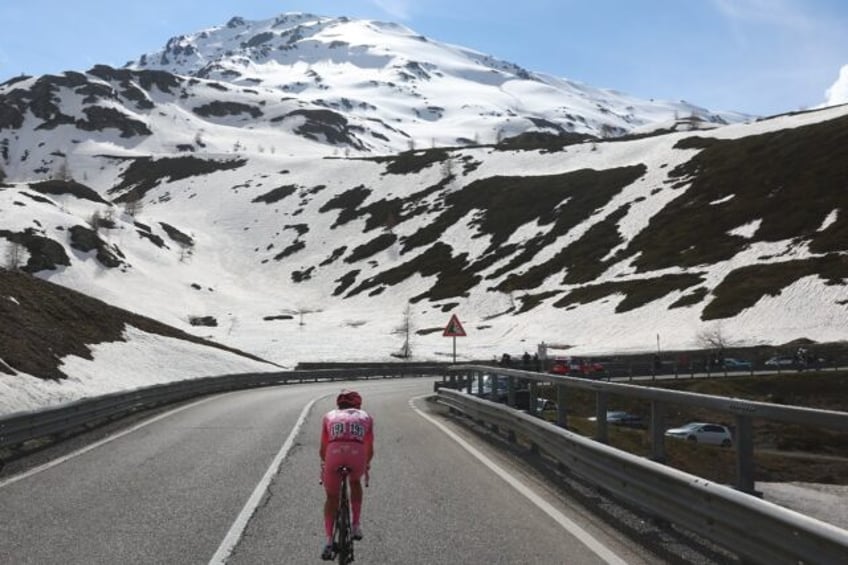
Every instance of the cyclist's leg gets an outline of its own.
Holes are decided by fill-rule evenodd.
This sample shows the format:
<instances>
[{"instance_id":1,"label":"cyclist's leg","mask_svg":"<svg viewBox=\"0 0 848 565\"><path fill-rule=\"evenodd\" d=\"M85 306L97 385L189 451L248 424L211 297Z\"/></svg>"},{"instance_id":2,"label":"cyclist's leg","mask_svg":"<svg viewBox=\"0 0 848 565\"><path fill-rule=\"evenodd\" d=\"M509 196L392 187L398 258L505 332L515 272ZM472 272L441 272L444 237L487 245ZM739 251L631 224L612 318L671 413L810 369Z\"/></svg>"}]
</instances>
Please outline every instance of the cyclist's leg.
<instances>
[{"instance_id":1,"label":"cyclist's leg","mask_svg":"<svg viewBox=\"0 0 848 565\"><path fill-rule=\"evenodd\" d=\"M339 499L338 491L334 494L326 488L326 475L324 479L325 491L325 500L323 512L324 521L325 539L324 545L322 549L321 558L324 560L330 560L334 559L334 552L333 533L335 519L335 515Z\"/></svg>"},{"instance_id":2,"label":"cyclist's leg","mask_svg":"<svg viewBox=\"0 0 848 565\"><path fill-rule=\"evenodd\" d=\"M354 527L359 527L360 522L363 498L363 490L361 480L359 478L350 480L350 497L352 517L352 523Z\"/></svg>"},{"instance_id":3,"label":"cyclist's leg","mask_svg":"<svg viewBox=\"0 0 848 565\"><path fill-rule=\"evenodd\" d=\"M326 496L324 507L324 527L327 540L327 543L332 543L335 514L338 507L339 501L338 495L330 495L329 492Z\"/></svg>"},{"instance_id":4,"label":"cyclist's leg","mask_svg":"<svg viewBox=\"0 0 848 565\"><path fill-rule=\"evenodd\" d=\"M361 539L361 516L363 501L363 490L361 481L367 468L367 455L362 445L358 445L356 450L352 453L349 460L349 464L351 471L349 478L350 489L351 519L352 525L354 530L357 534L356 539Z\"/></svg>"},{"instance_id":5,"label":"cyclist's leg","mask_svg":"<svg viewBox=\"0 0 848 565\"><path fill-rule=\"evenodd\" d=\"M325 493L325 499L323 515L324 517L324 527L327 540L327 543L332 544L333 530L335 515L339 502L339 495L341 484L340 478L336 470L341 463L337 454L328 452L325 462L322 477Z\"/></svg>"}]
</instances>

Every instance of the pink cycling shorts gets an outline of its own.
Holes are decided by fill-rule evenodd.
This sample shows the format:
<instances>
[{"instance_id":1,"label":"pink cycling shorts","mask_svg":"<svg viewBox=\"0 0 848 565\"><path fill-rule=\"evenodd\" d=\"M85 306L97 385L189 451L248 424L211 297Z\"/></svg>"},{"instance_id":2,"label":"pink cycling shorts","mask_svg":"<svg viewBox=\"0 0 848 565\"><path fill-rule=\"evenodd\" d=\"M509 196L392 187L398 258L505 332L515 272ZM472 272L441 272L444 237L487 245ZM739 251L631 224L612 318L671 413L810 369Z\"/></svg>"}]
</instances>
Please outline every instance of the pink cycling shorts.
<instances>
[{"instance_id":1,"label":"pink cycling shorts","mask_svg":"<svg viewBox=\"0 0 848 565\"><path fill-rule=\"evenodd\" d=\"M348 466L351 470L349 477L351 481L359 481L367 469L367 458L366 447L364 443L356 442L337 441L327 444L322 479L326 493L334 496L340 494L341 478L337 471L338 467L343 465Z\"/></svg>"}]
</instances>

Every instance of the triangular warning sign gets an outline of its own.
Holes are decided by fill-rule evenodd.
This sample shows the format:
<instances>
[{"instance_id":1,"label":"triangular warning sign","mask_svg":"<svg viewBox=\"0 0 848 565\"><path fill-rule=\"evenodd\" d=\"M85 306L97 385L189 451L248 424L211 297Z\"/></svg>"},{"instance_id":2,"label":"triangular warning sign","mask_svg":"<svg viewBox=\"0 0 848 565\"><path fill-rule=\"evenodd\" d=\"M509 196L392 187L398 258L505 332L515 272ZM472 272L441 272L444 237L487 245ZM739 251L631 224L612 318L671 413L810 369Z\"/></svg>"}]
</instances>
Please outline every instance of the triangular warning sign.
<instances>
[{"instance_id":1,"label":"triangular warning sign","mask_svg":"<svg viewBox=\"0 0 848 565\"><path fill-rule=\"evenodd\" d=\"M443 334L444 337L465 337L466 335L465 331L460 322L456 314L453 314L449 322L445 328Z\"/></svg>"}]
</instances>

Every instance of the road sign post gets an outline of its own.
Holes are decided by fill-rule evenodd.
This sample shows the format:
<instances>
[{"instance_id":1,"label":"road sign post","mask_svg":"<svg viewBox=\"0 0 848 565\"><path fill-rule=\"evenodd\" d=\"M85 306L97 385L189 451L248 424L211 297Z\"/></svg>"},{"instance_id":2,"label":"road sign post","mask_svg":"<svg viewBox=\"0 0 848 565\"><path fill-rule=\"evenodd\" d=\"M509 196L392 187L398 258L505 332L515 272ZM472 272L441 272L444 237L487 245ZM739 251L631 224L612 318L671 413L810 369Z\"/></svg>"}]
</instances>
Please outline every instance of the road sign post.
<instances>
[{"instance_id":1,"label":"road sign post","mask_svg":"<svg viewBox=\"0 0 848 565\"><path fill-rule=\"evenodd\" d=\"M456 337L464 337L467 335L463 327L456 314L453 314L450 320L444 330L443 335L445 337L453 337L453 363L456 364Z\"/></svg>"}]
</instances>

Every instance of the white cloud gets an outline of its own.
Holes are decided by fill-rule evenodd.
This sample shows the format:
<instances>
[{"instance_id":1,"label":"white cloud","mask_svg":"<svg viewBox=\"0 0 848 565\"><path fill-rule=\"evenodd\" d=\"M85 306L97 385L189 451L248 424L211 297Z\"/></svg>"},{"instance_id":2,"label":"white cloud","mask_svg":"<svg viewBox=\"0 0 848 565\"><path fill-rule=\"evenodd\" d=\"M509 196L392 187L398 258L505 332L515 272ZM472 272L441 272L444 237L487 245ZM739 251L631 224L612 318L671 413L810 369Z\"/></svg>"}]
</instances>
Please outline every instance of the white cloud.
<instances>
[{"instance_id":1,"label":"white cloud","mask_svg":"<svg viewBox=\"0 0 848 565\"><path fill-rule=\"evenodd\" d=\"M831 106L841 104L848 103L848 65L844 65L841 69L838 77L835 83L825 92L826 98L825 106Z\"/></svg>"},{"instance_id":2,"label":"white cloud","mask_svg":"<svg viewBox=\"0 0 848 565\"><path fill-rule=\"evenodd\" d=\"M372 0L372 3L379 8L395 19L403 21L407 21L411 18L412 12L411 2L408 0Z\"/></svg>"},{"instance_id":3,"label":"white cloud","mask_svg":"<svg viewBox=\"0 0 848 565\"><path fill-rule=\"evenodd\" d=\"M732 22L743 23L763 23L788 30L805 30L810 31L815 30L819 23L809 15L809 11L803 4L793 0L713 0L716 9Z\"/></svg>"}]
</instances>

